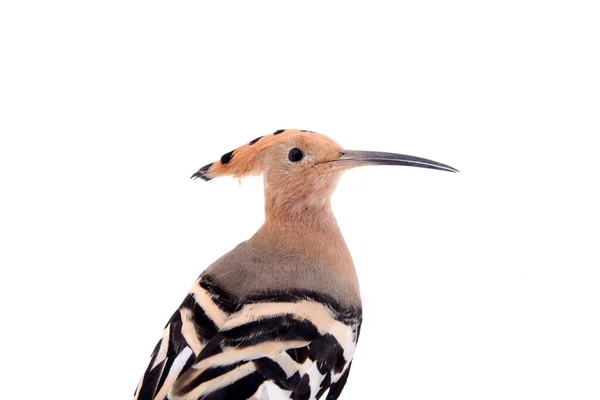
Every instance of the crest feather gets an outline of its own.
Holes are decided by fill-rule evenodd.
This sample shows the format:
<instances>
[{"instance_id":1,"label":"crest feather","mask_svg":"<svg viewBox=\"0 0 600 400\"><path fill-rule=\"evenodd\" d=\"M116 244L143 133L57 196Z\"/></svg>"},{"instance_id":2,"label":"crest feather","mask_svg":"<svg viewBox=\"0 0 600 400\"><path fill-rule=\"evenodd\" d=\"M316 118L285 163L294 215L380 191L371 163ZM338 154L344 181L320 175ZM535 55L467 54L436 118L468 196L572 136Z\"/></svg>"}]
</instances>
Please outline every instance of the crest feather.
<instances>
[{"instance_id":1,"label":"crest feather","mask_svg":"<svg viewBox=\"0 0 600 400\"><path fill-rule=\"evenodd\" d=\"M265 150L277 143L288 141L290 135L312 133L311 131L303 130L285 130L281 129L271 134L259 137L242 146L223 155L219 160L204 166L197 171L191 178L193 179L200 178L207 181L217 177L226 176L230 176L240 179L252 175L259 175L262 173L260 159Z\"/></svg>"}]
</instances>

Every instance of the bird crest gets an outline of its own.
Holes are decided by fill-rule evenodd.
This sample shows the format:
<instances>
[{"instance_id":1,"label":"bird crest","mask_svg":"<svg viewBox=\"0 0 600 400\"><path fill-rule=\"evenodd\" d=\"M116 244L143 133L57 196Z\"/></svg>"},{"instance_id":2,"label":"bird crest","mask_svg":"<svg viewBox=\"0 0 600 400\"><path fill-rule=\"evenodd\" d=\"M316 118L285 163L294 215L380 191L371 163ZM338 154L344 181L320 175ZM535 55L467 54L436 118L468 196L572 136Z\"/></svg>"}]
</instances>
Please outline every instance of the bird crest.
<instances>
[{"instance_id":1,"label":"bird crest","mask_svg":"<svg viewBox=\"0 0 600 400\"><path fill-rule=\"evenodd\" d=\"M212 180L214 178L224 176L231 176L235 178L242 178L253 175L260 175L263 171L263 157L266 151L277 145L298 139L307 142L311 142L313 148L321 148L334 147L336 152L342 148L326 136L307 130L285 129L280 129L271 134L258 137L244 145L222 155L220 159L204 166L192 176L193 179L200 178L206 181Z\"/></svg>"}]
</instances>

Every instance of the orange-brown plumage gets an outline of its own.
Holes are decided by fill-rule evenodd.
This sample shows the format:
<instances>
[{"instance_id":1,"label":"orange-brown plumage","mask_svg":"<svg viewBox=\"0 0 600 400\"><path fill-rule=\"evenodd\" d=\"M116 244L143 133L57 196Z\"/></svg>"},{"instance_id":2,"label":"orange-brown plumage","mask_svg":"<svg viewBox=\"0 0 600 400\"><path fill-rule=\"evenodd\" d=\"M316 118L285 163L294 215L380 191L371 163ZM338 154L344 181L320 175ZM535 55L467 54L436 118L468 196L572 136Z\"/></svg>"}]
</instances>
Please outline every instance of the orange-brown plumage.
<instances>
[{"instance_id":1,"label":"orange-brown plumage","mask_svg":"<svg viewBox=\"0 0 600 400\"><path fill-rule=\"evenodd\" d=\"M317 133L300 130L283 130L276 134L265 135L256 142L246 144L234 150L225 162L219 160L202 168L208 168L199 176L206 180L224 176L231 176L241 178L251 175L264 174L266 211L268 217L287 216L308 221L316 208L328 206L328 202L339 176L339 170L325 162L339 157L343 148L330 138ZM291 149L301 149L304 155L302 160L295 162L288 161L288 154Z\"/></svg>"},{"instance_id":2,"label":"orange-brown plumage","mask_svg":"<svg viewBox=\"0 0 600 400\"><path fill-rule=\"evenodd\" d=\"M321 152L325 155L330 152L332 158L337 156L342 147L326 136L316 133L303 130L281 130L276 134L271 134L260 137L232 151L231 156L226 163L219 160L209 165L209 168L203 176L209 179L224 176L232 176L235 178L242 178L251 175L258 175L263 172L269 160L265 159L268 150L273 150L276 146L291 143L296 143L312 150Z\"/></svg>"}]
</instances>

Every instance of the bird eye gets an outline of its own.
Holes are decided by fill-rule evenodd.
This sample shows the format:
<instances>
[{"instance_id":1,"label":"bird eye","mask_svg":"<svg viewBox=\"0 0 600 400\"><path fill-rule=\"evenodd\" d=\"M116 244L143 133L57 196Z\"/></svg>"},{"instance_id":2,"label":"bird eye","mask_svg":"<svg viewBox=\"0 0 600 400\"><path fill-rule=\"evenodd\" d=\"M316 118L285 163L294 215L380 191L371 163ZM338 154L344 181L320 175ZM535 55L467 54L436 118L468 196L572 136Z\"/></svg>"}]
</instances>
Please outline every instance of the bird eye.
<instances>
[{"instance_id":1,"label":"bird eye","mask_svg":"<svg viewBox=\"0 0 600 400\"><path fill-rule=\"evenodd\" d=\"M293 162L297 162L301 160L304 156L304 154L300 149L296 148L295 148L290 151L288 156L289 160Z\"/></svg>"}]
</instances>

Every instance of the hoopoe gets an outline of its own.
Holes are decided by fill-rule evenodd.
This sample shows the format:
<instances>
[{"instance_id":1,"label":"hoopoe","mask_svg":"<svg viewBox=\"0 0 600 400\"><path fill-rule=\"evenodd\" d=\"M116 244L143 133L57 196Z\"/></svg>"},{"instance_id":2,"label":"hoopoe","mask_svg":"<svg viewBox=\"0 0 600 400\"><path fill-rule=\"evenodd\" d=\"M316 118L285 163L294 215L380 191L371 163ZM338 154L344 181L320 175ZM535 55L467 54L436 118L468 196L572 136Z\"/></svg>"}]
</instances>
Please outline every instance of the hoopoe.
<instances>
[{"instance_id":1,"label":"hoopoe","mask_svg":"<svg viewBox=\"0 0 600 400\"><path fill-rule=\"evenodd\" d=\"M168 322L134 395L135 400L210 400L221 399L238 400L319 399L327 392L327 400L337 399L347 381L361 326L362 312L358 280L353 261L330 206L330 199L342 172L349 168L366 165L401 165L457 172L453 167L422 158L391 153L345 150L331 138L306 130L279 130L272 134L256 138L247 144L222 156L219 161L204 166L191 177L208 181L221 176L242 177L263 174L265 191L265 222L256 234L210 265L198 278L181 305Z\"/></svg>"}]
</instances>

